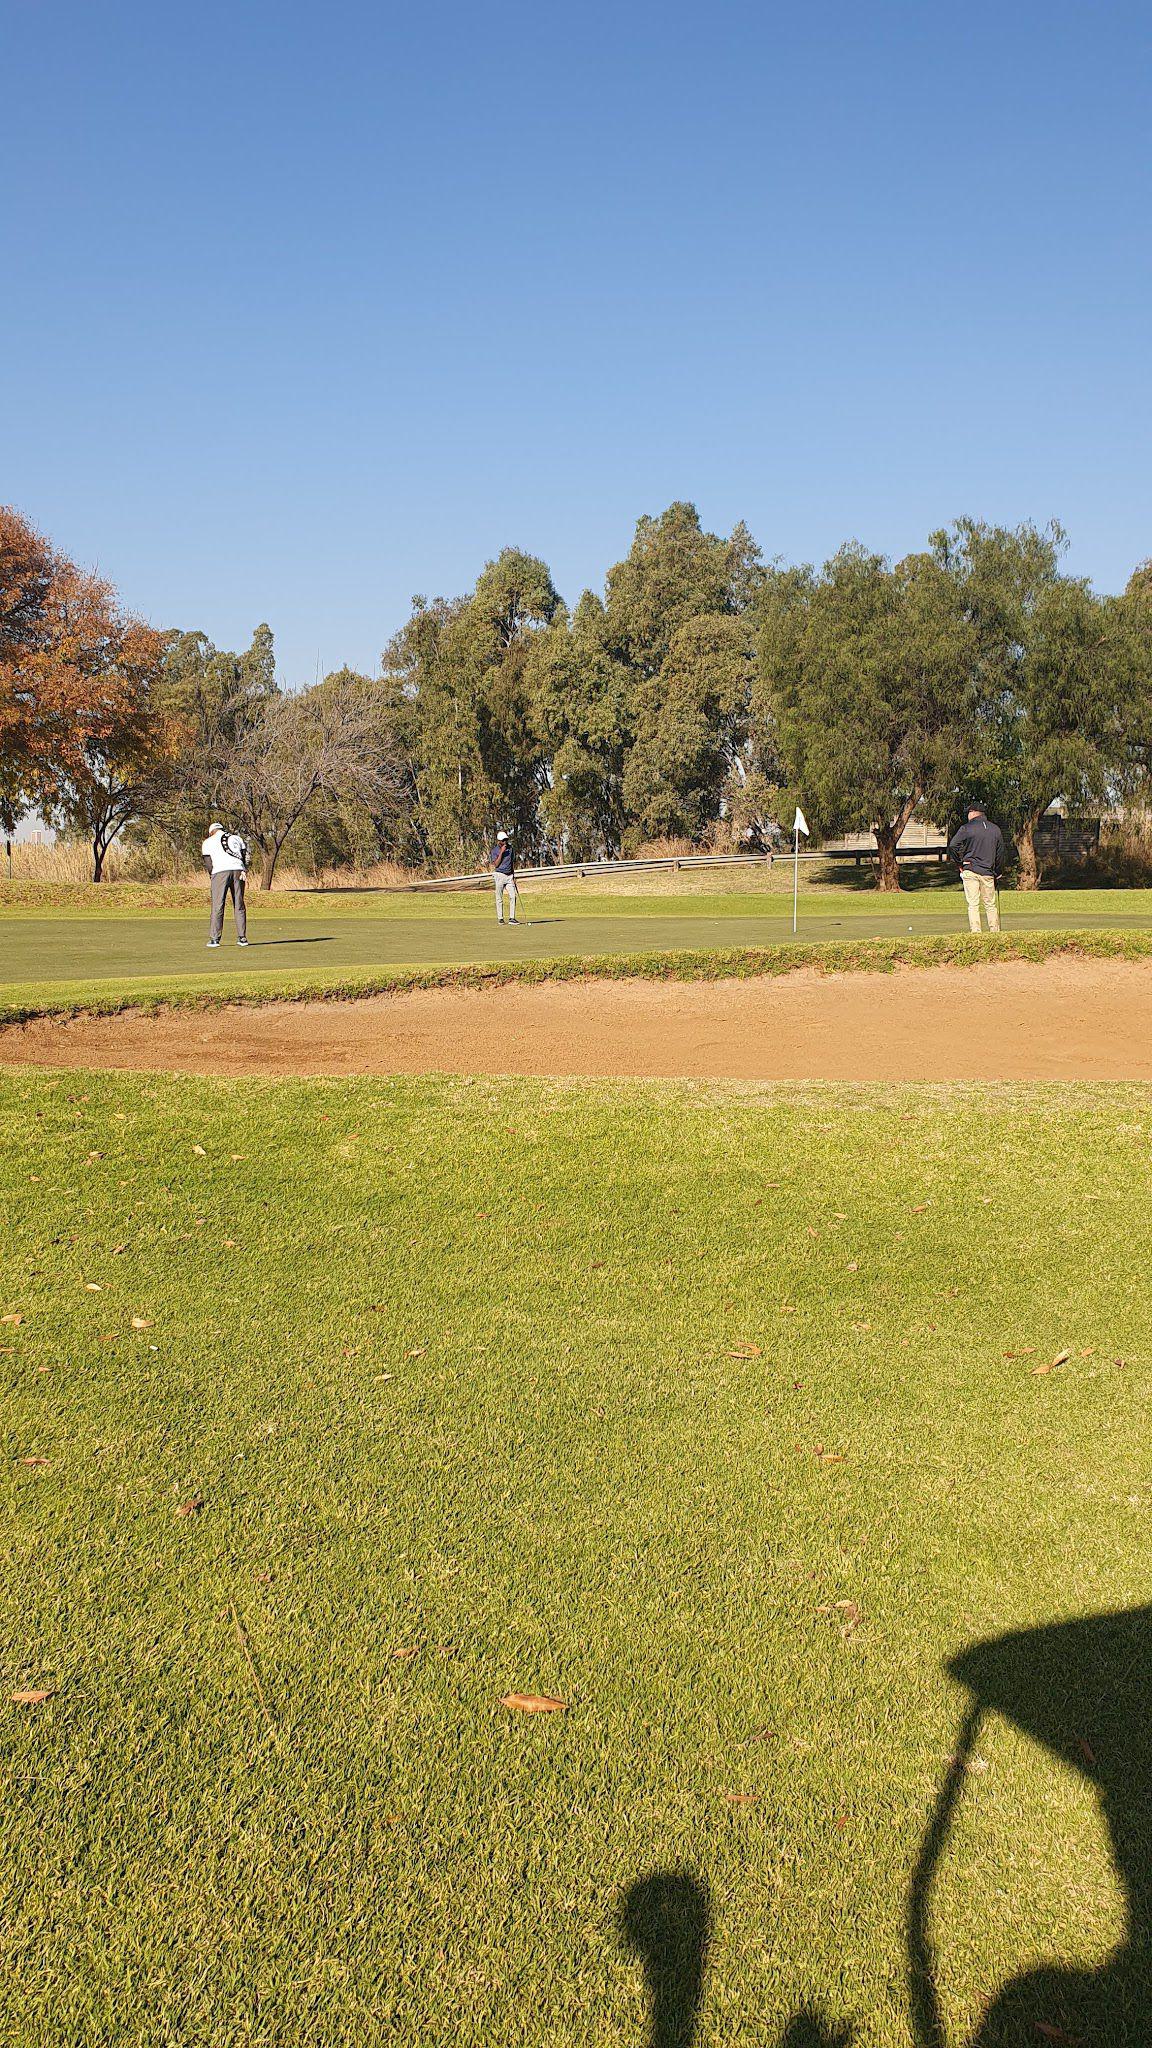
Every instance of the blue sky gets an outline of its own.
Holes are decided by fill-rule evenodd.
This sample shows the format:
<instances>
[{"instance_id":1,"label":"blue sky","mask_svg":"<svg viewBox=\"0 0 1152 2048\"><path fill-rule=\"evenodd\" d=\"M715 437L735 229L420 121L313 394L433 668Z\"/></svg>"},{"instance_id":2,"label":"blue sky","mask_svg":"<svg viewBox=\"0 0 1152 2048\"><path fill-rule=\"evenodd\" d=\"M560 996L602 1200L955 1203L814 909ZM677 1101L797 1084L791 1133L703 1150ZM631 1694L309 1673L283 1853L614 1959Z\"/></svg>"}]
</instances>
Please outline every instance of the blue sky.
<instances>
[{"instance_id":1,"label":"blue sky","mask_svg":"<svg viewBox=\"0 0 1152 2048\"><path fill-rule=\"evenodd\" d=\"M229 646L269 619L287 683L347 662L370 670L413 594L462 591L504 543L543 553L570 600L626 550L636 516L686 496L718 531L746 518L769 556L820 559L848 536L898 554L962 511L997 520L1059 517L1071 533L1070 565L1112 589L1152 550L1152 9L1100 0L759 4L409 5L202 0L196 8L102 0L0 0L7 195L0 235L0 498L12 500L156 623L199 627Z\"/></svg>"}]
</instances>

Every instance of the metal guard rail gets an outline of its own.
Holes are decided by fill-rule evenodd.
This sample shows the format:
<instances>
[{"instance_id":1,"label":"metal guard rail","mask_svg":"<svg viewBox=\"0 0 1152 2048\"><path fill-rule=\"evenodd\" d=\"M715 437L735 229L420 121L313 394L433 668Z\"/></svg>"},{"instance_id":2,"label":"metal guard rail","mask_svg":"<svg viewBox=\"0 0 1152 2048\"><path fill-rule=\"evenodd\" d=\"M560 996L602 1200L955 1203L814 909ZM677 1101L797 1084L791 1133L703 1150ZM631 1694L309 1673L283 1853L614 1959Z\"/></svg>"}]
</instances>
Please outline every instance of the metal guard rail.
<instances>
[{"instance_id":1,"label":"metal guard rail","mask_svg":"<svg viewBox=\"0 0 1152 2048\"><path fill-rule=\"evenodd\" d=\"M775 860L791 864L796 856L790 849L773 854L712 856L699 855L550 865L516 870L517 880L595 879L603 876L650 871L673 871L742 866L771 866ZM425 878L402 885L409 891L476 889L492 884L492 871L459 875ZM874 862L878 856L874 848L832 847L798 853L801 861L853 861L858 869L865 861ZM946 844L896 847L896 858L901 861L943 861L947 855Z\"/></svg>"}]
</instances>

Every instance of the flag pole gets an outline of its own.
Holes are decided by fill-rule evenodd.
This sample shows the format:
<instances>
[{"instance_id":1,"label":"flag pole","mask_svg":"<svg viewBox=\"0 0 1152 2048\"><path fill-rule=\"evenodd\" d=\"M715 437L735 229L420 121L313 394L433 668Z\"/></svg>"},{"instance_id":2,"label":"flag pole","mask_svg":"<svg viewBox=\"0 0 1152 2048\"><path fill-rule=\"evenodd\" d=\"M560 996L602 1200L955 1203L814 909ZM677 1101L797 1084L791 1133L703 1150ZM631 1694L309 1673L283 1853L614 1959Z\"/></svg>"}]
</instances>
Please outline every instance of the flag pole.
<instances>
[{"instance_id":1,"label":"flag pole","mask_svg":"<svg viewBox=\"0 0 1152 2048\"><path fill-rule=\"evenodd\" d=\"M798 905L798 878L799 828L798 823L794 828L794 896L793 919L793 935L797 935Z\"/></svg>"}]
</instances>

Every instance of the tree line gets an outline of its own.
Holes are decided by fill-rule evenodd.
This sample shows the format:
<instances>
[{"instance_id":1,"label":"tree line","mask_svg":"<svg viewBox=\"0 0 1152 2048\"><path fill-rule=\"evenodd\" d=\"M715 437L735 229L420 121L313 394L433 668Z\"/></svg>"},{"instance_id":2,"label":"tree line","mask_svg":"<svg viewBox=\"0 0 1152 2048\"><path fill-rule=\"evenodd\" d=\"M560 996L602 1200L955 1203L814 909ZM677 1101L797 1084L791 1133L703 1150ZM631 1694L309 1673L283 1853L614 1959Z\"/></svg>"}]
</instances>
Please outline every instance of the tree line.
<instances>
[{"instance_id":1,"label":"tree line","mask_svg":"<svg viewBox=\"0 0 1152 2048\"><path fill-rule=\"evenodd\" d=\"M91 845L95 880L114 840L156 836L176 852L198 848L207 813L220 814L248 837L268 887L283 849L306 842L314 865L472 867L502 825L525 862L609 858L664 837L718 850L769 847L799 799L818 837L874 831L881 887L898 888L896 844L916 813L946 826L968 802L981 802L1016 841L1022 886L1040 880L1037 826L1057 799L1075 810L1146 801L1152 754L1152 564L1136 569L1121 595L1101 595L1062 567L1066 540L1058 525L1007 528L963 518L896 564L852 542L819 568L768 562L743 524L726 537L707 532L690 503L639 520L628 555L569 610L541 558L505 547L465 596L416 600L371 677L344 668L295 693L280 687L267 624L242 653L221 651L200 631L160 631L129 616L106 581L79 568L11 508L0 508L0 825L9 835L28 809Z\"/></svg>"}]
</instances>

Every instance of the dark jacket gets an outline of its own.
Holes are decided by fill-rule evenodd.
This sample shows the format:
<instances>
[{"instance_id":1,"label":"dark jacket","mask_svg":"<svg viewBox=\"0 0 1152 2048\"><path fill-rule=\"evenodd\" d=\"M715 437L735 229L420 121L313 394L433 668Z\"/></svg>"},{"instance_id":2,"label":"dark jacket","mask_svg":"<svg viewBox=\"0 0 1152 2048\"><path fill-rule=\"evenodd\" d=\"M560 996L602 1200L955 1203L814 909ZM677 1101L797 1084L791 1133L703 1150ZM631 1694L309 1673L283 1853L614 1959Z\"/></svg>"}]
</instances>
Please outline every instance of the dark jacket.
<instances>
[{"instance_id":1,"label":"dark jacket","mask_svg":"<svg viewBox=\"0 0 1152 2048\"><path fill-rule=\"evenodd\" d=\"M491 858L493 867L496 873L504 875L512 875L514 871L513 854L509 841L498 842L493 848Z\"/></svg>"},{"instance_id":2,"label":"dark jacket","mask_svg":"<svg viewBox=\"0 0 1152 2048\"><path fill-rule=\"evenodd\" d=\"M966 821L949 842L948 852L961 868L979 875L998 877L1002 874L1005 862L1005 852L1003 836L999 827L981 814Z\"/></svg>"}]
</instances>

